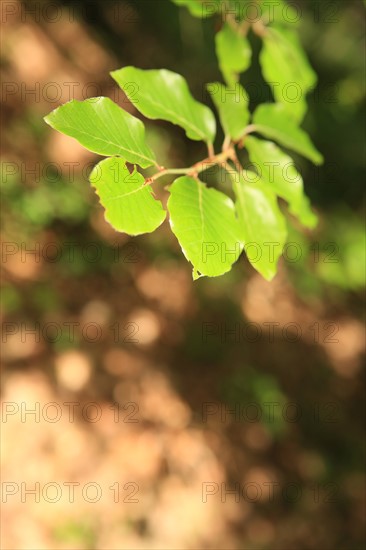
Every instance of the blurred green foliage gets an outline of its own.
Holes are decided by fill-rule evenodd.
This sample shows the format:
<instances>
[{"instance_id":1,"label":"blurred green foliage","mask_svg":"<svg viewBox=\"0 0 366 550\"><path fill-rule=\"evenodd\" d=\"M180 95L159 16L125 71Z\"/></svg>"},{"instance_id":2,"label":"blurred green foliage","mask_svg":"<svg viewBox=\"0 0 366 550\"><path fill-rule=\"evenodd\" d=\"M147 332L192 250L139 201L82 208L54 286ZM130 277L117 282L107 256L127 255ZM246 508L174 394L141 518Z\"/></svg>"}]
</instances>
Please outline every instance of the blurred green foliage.
<instances>
[{"instance_id":1,"label":"blurred green foliage","mask_svg":"<svg viewBox=\"0 0 366 550\"><path fill-rule=\"evenodd\" d=\"M19 236L27 237L44 228L49 228L57 221L62 222L66 225L73 225L84 222L89 218L90 206L87 197L91 194L89 189L80 180L71 182L65 178L60 178L59 171L51 166L45 178L43 174L30 185L26 185L20 174L9 175L2 179L2 217L7 233L13 233ZM0 167L4 175L9 164L4 160ZM36 137L33 133L33 128L27 130Z\"/></svg>"},{"instance_id":2,"label":"blurred green foliage","mask_svg":"<svg viewBox=\"0 0 366 550\"><path fill-rule=\"evenodd\" d=\"M94 550L96 542L95 528L88 521L78 522L71 519L59 525L54 530L53 535L58 542L69 545L76 549L86 547L91 550Z\"/></svg>"},{"instance_id":3,"label":"blurred green foliage","mask_svg":"<svg viewBox=\"0 0 366 550\"><path fill-rule=\"evenodd\" d=\"M289 426L285 419L283 412L285 406L288 400L280 388L278 382L274 376L262 373L252 367L238 368L235 372L224 379L221 384L220 391L224 402L228 403L228 409L233 410L236 421L247 422L262 422L272 436L276 439L287 433ZM275 402L276 406L272 406Z\"/></svg>"}]
</instances>

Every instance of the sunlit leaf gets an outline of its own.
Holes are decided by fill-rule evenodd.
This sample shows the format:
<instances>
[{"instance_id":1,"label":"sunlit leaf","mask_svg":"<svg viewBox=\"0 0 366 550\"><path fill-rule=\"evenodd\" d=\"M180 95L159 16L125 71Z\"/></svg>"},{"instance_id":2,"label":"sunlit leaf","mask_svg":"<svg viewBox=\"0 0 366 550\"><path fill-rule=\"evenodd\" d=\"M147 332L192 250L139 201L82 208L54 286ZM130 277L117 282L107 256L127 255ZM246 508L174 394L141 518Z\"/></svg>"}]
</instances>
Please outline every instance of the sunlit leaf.
<instances>
[{"instance_id":1,"label":"sunlit leaf","mask_svg":"<svg viewBox=\"0 0 366 550\"><path fill-rule=\"evenodd\" d=\"M286 222L278 206L276 196L260 179L254 172L244 171L240 173L236 172L233 178L233 185L236 198L236 209L240 227L240 234L248 259L256 270L267 280L271 280L277 272L277 262L282 253L283 247L286 241L287 233Z\"/></svg>"},{"instance_id":2,"label":"sunlit leaf","mask_svg":"<svg viewBox=\"0 0 366 550\"><path fill-rule=\"evenodd\" d=\"M160 201L155 199L150 185L145 185L145 178L135 169L130 173L123 159L115 157L106 159L97 164L90 175L90 182L94 186L102 204L105 209L105 218L117 231L124 232L130 235L137 235L154 231L164 221L166 214Z\"/></svg>"},{"instance_id":3,"label":"sunlit leaf","mask_svg":"<svg viewBox=\"0 0 366 550\"><path fill-rule=\"evenodd\" d=\"M195 100L191 94L186 81L181 75L165 69L157 70L142 70L130 66L112 72L111 75L140 112L148 118L166 120L182 127L191 140L201 140L212 143L216 132L216 122L212 111L206 106Z\"/></svg>"},{"instance_id":4,"label":"sunlit leaf","mask_svg":"<svg viewBox=\"0 0 366 550\"><path fill-rule=\"evenodd\" d=\"M286 200L289 205L289 211L300 220L302 224L310 228L316 227L317 222L317 218L311 209L309 199L304 195L303 182L301 175L297 170L291 157L286 154L272 142L261 140L250 136L245 140L245 145L248 151L250 160L258 171L264 183L280 197Z\"/></svg>"},{"instance_id":5,"label":"sunlit leaf","mask_svg":"<svg viewBox=\"0 0 366 550\"><path fill-rule=\"evenodd\" d=\"M297 9L294 6L293 2L289 3L284 0L262 0L260 4L260 13L264 24L273 24L277 26L297 26L301 18L302 11Z\"/></svg>"},{"instance_id":6,"label":"sunlit leaf","mask_svg":"<svg viewBox=\"0 0 366 550\"><path fill-rule=\"evenodd\" d=\"M59 107L46 116L44 120L53 128L77 140L82 145L92 152L102 155L109 156L117 155L123 157L126 161L139 165L144 168L156 164L154 154L145 143L145 129L143 124L140 120L123 110L110 99L105 97L100 97L81 101L73 100Z\"/></svg>"},{"instance_id":7,"label":"sunlit leaf","mask_svg":"<svg viewBox=\"0 0 366 550\"><path fill-rule=\"evenodd\" d=\"M224 130L226 136L230 136L234 141L239 139L242 135L248 123L250 115L248 106L249 104L249 99L248 95L242 86L238 82L232 89L218 82L214 82L207 85L209 91L213 101L218 111L221 124Z\"/></svg>"},{"instance_id":8,"label":"sunlit leaf","mask_svg":"<svg viewBox=\"0 0 366 550\"><path fill-rule=\"evenodd\" d=\"M229 23L224 23L224 24L220 31L215 35L216 51L220 70L227 84L232 88L239 79L239 74L245 71L250 66L251 58L251 48L248 39L235 31Z\"/></svg>"},{"instance_id":9,"label":"sunlit leaf","mask_svg":"<svg viewBox=\"0 0 366 550\"><path fill-rule=\"evenodd\" d=\"M230 271L232 265L238 258L242 249L239 234L239 228L235 213L234 203L224 194L212 188L207 188L205 184L191 177L185 176L176 179L170 188L171 195L168 201L171 229L177 238L185 256L193 265L195 278L201 275L212 276L218 276Z\"/></svg>"},{"instance_id":10,"label":"sunlit leaf","mask_svg":"<svg viewBox=\"0 0 366 550\"><path fill-rule=\"evenodd\" d=\"M281 104L271 104L267 103L259 106L255 111L253 117L253 122L257 131L269 139L273 139L282 145L306 157L316 164L320 164L324 161L322 155L316 150L307 133L297 126L295 121L289 116L285 106Z\"/></svg>"},{"instance_id":11,"label":"sunlit leaf","mask_svg":"<svg viewBox=\"0 0 366 550\"><path fill-rule=\"evenodd\" d=\"M268 28L266 33L263 37L263 45L260 56L260 61L264 77L271 87L274 97L276 101L284 104L291 115L298 121L302 120L307 109L306 95L316 84L317 78L307 59L296 33L287 29Z\"/></svg>"},{"instance_id":12,"label":"sunlit leaf","mask_svg":"<svg viewBox=\"0 0 366 550\"><path fill-rule=\"evenodd\" d=\"M173 0L171 1L180 7L185 7L189 10L190 14L196 17L205 18L214 15L219 12L221 5L221 0L210 0L209 2L206 0Z\"/></svg>"}]
</instances>

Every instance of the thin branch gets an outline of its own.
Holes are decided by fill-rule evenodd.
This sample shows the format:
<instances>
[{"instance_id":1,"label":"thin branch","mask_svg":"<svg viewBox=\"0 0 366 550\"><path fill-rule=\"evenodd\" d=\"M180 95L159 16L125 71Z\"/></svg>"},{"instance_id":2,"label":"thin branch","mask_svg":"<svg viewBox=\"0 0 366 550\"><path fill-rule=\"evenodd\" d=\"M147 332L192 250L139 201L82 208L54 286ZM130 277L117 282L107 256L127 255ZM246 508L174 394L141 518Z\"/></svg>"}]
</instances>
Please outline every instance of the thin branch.
<instances>
[{"instance_id":1,"label":"thin branch","mask_svg":"<svg viewBox=\"0 0 366 550\"><path fill-rule=\"evenodd\" d=\"M209 156L205 159L196 163L190 167L185 168L169 169L159 166L159 171L150 177L146 178L145 185L149 185L161 177L168 175L173 175L186 174L195 177L200 173L214 165L219 165L226 162L228 159L232 160L235 165L237 171L242 171L243 169L237 157L234 145L231 141L230 137L226 136L223 143L222 152L216 155L212 154L214 150L213 149L212 144L208 144L208 148ZM251 133L257 131L257 125L251 124L246 127L244 132L240 139L235 141L241 149L244 145L245 137Z\"/></svg>"},{"instance_id":2,"label":"thin branch","mask_svg":"<svg viewBox=\"0 0 366 550\"><path fill-rule=\"evenodd\" d=\"M154 181L166 175L173 174L187 174L191 168L171 169L165 169L161 167L160 171L156 173L150 177L146 178L145 183L145 185L151 184Z\"/></svg>"},{"instance_id":3,"label":"thin branch","mask_svg":"<svg viewBox=\"0 0 366 550\"><path fill-rule=\"evenodd\" d=\"M245 139L247 135L251 133L256 132L258 128L257 127L255 124L251 124L246 127L242 135L235 143L239 145L238 146L239 148L243 148Z\"/></svg>"},{"instance_id":4,"label":"thin branch","mask_svg":"<svg viewBox=\"0 0 366 550\"><path fill-rule=\"evenodd\" d=\"M186 174L195 177L200 173L216 164L220 164L226 160L230 158L231 159L236 156L234 148L231 147L221 153L207 158L203 160L198 162L191 167L174 169L166 169L162 168L161 170L145 180L145 185L149 185L158 179L166 175L177 174Z\"/></svg>"},{"instance_id":5,"label":"thin branch","mask_svg":"<svg viewBox=\"0 0 366 550\"><path fill-rule=\"evenodd\" d=\"M210 157L214 157L215 155L214 148L212 143L207 143L208 155Z\"/></svg>"},{"instance_id":6,"label":"thin branch","mask_svg":"<svg viewBox=\"0 0 366 550\"><path fill-rule=\"evenodd\" d=\"M250 30L252 23L247 20L244 19L240 24L238 27L238 32L241 36L245 36L248 34L249 28Z\"/></svg>"},{"instance_id":7,"label":"thin branch","mask_svg":"<svg viewBox=\"0 0 366 550\"><path fill-rule=\"evenodd\" d=\"M229 149L231 145L231 137L228 135L226 135L222 146L222 151L225 151Z\"/></svg>"},{"instance_id":8,"label":"thin branch","mask_svg":"<svg viewBox=\"0 0 366 550\"><path fill-rule=\"evenodd\" d=\"M237 171L239 172L243 171L243 167L242 167L241 163L240 163L235 151L234 150L234 154L232 158L231 159L233 162L235 166Z\"/></svg>"},{"instance_id":9,"label":"thin branch","mask_svg":"<svg viewBox=\"0 0 366 550\"><path fill-rule=\"evenodd\" d=\"M254 33L261 37L264 37L267 33L268 35L268 29L264 23L263 24L262 20L257 20L252 23L252 29Z\"/></svg>"}]
</instances>

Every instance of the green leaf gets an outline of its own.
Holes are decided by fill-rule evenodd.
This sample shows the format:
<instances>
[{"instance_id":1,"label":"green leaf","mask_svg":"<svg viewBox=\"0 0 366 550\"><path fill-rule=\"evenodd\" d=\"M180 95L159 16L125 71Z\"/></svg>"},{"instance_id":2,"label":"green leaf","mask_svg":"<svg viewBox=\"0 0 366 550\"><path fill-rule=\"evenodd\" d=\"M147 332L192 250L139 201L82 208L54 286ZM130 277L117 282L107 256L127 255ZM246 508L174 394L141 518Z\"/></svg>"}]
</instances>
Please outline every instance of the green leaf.
<instances>
[{"instance_id":1,"label":"green leaf","mask_svg":"<svg viewBox=\"0 0 366 550\"><path fill-rule=\"evenodd\" d=\"M222 19L226 21L227 14L234 15L236 21L241 21L245 19L249 19L254 16L254 18L261 14L257 9L257 7L253 1L254 0L221 0L222 4L223 15Z\"/></svg>"},{"instance_id":2,"label":"green leaf","mask_svg":"<svg viewBox=\"0 0 366 550\"><path fill-rule=\"evenodd\" d=\"M255 111L253 117L253 122L256 131L268 138L273 139L282 145L304 156L319 166L323 161L323 156L317 151L306 132L296 126L295 122L288 113L285 106L279 103L275 104L266 103L259 106Z\"/></svg>"},{"instance_id":3,"label":"green leaf","mask_svg":"<svg viewBox=\"0 0 366 550\"><path fill-rule=\"evenodd\" d=\"M209 17L219 12L221 5L221 0L210 0L208 3L207 0L172 0L175 4L181 7L183 6L187 8L192 16L203 18Z\"/></svg>"},{"instance_id":4,"label":"green leaf","mask_svg":"<svg viewBox=\"0 0 366 550\"><path fill-rule=\"evenodd\" d=\"M241 85L237 83L234 88L230 88L218 82L214 82L207 85L210 94L219 114L221 124L224 130L226 136L230 136L235 141L240 139L249 121L250 114L249 111L249 96Z\"/></svg>"},{"instance_id":5,"label":"green leaf","mask_svg":"<svg viewBox=\"0 0 366 550\"><path fill-rule=\"evenodd\" d=\"M90 175L90 182L94 186L102 204L105 209L105 218L117 231L124 232L130 235L136 235L152 232L164 222L166 214L160 201L154 199L153 193L150 185L145 185L145 179L135 168L131 174L122 158L116 157L105 159L95 166Z\"/></svg>"},{"instance_id":6,"label":"green leaf","mask_svg":"<svg viewBox=\"0 0 366 550\"><path fill-rule=\"evenodd\" d=\"M111 75L141 113L151 119L162 119L183 127L187 136L193 140L202 140L210 143L214 141L216 130L216 123L214 115L210 109L193 98L188 87L186 80L180 75L165 69L157 70L143 70L130 66L111 72Z\"/></svg>"},{"instance_id":7,"label":"green leaf","mask_svg":"<svg viewBox=\"0 0 366 550\"><path fill-rule=\"evenodd\" d=\"M283 29L267 28L267 32L263 37L263 46L260 55L260 62L265 80L270 84L275 100L285 105L289 113L298 121L302 120L307 110L306 95L315 85L317 81L317 77L310 65L301 45L296 33L287 29Z\"/></svg>"},{"instance_id":8,"label":"green leaf","mask_svg":"<svg viewBox=\"0 0 366 550\"><path fill-rule=\"evenodd\" d=\"M310 228L314 228L317 223L317 216L312 212L308 198L304 195L303 182L302 178L295 166L293 160L278 147L273 142L261 140L248 136L245 142L245 146L248 151L250 160L258 171L264 183L278 196L287 201L289 205L289 211L300 220L302 224Z\"/></svg>"},{"instance_id":9,"label":"green leaf","mask_svg":"<svg viewBox=\"0 0 366 550\"><path fill-rule=\"evenodd\" d=\"M174 181L170 189L171 195L168 201L171 228L178 240L185 256L193 265L193 274L196 279L200 274L208 276L219 276L229 271L232 265L238 258L242 250L242 246L239 236L239 228L235 213L234 203L224 194L212 188L207 188L205 184L191 177L183 176Z\"/></svg>"},{"instance_id":10,"label":"green leaf","mask_svg":"<svg viewBox=\"0 0 366 550\"><path fill-rule=\"evenodd\" d=\"M263 0L260 5L262 18L263 22L265 25L274 23L277 26L297 26L301 18L301 10L299 11L289 4L283 0Z\"/></svg>"},{"instance_id":11,"label":"green leaf","mask_svg":"<svg viewBox=\"0 0 366 550\"><path fill-rule=\"evenodd\" d=\"M111 99L104 97L98 97L81 101L73 100L59 107L43 118L50 126L58 131L76 139L79 143L91 151L98 154L108 156L118 155L130 162L145 168L155 164L155 155L145 143L145 129L142 122L116 105Z\"/></svg>"},{"instance_id":12,"label":"green leaf","mask_svg":"<svg viewBox=\"0 0 366 550\"><path fill-rule=\"evenodd\" d=\"M271 280L277 272L277 263L283 249L287 236L286 222L278 206L276 197L254 172L244 171L240 173L236 172L233 178L233 185L236 198L236 209L240 225L240 233L248 259L256 270L267 280Z\"/></svg>"},{"instance_id":13,"label":"green leaf","mask_svg":"<svg viewBox=\"0 0 366 550\"><path fill-rule=\"evenodd\" d=\"M238 82L240 73L245 71L250 66L251 58L251 48L249 42L246 37L242 36L237 32L233 28L229 23L224 23L224 24L220 31L215 35L216 51L220 70L227 84L232 87Z\"/></svg>"}]
</instances>

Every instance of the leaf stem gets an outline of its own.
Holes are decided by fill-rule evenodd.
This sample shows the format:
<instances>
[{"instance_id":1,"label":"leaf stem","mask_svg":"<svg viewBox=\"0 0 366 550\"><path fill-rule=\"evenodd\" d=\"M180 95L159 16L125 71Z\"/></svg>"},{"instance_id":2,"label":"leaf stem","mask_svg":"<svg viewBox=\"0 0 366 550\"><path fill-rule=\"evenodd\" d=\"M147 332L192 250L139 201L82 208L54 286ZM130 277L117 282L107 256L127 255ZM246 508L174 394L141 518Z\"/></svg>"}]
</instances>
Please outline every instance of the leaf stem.
<instances>
[{"instance_id":1,"label":"leaf stem","mask_svg":"<svg viewBox=\"0 0 366 550\"><path fill-rule=\"evenodd\" d=\"M237 143L239 148L243 148L245 139L248 134L252 133L257 131L257 126L254 124L249 124L245 129L242 135L235 143Z\"/></svg>"},{"instance_id":2,"label":"leaf stem","mask_svg":"<svg viewBox=\"0 0 366 550\"><path fill-rule=\"evenodd\" d=\"M222 146L222 151L226 151L231 145L231 137L228 135L226 135Z\"/></svg>"},{"instance_id":3,"label":"leaf stem","mask_svg":"<svg viewBox=\"0 0 366 550\"><path fill-rule=\"evenodd\" d=\"M249 30L251 27L251 22L248 22L250 21L244 19L240 24L238 27L238 32L240 36L245 36L247 35Z\"/></svg>"},{"instance_id":4,"label":"leaf stem","mask_svg":"<svg viewBox=\"0 0 366 550\"><path fill-rule=\"evenodd\" d=\"M228 159L235 160L237 156L233 147L226 148L226 150L219 154L211 156L203 160L196 163L190 167L185 168L169 169L165 169L161 167L160 171L145 180L145 184L147 185L152 183L158 179L166 175L175 174L187 174L193 176L197 176L201 172L212 166L221 164Z\"/></svg>"},{"instance_id":5,"label":"leaf stem","mask_svg":"<svg viewBox=\"0 0 366 550\"><path fill-rule=\"evenodd\" d=\"M266 26L263 22L262 20L258 20L252 23L252 29L255 34L262 38L268 34L268 30Z\"/></svg>"},{"instance_id":6,"label":"leaf stem","mask_svg":"<svg viewBox=\"0 0 366 550\"><path fill-rule=\"evenodd\" d=\"M213 157L215 155L214 148L212 143L207 143L208 155L209 157Z\"/></svg>"}]
</instances>

